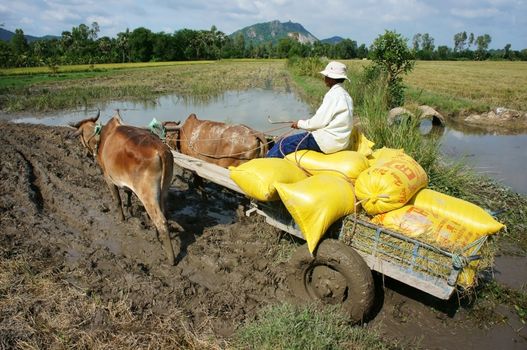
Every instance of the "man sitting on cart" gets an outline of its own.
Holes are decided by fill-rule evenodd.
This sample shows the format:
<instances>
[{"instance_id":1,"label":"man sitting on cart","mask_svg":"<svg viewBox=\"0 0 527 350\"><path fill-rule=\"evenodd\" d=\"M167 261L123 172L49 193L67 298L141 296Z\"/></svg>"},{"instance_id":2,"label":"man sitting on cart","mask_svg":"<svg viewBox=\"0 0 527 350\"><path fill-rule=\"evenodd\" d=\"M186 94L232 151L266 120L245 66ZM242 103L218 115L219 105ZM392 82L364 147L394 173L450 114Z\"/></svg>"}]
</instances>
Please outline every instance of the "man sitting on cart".
<instances>
[{"instance_id":1,"label":"man sitting on cart","mask_svg":"<svg viewBox=\"0 0 527 350\"><path fill-rule=\"evenodd\" d=\"M295 129L302 129L307 131L288 136L276 142L266 155L268 157L282 158L286 155L295 151L308 149L328 154L348 149L350 145L350 138L352 129L353 115L353 104L352 99L343 86L344 80L348 80L346 65L340 62L333 61L328 64L324 70L320 72L324 77L325 84L330 89L325 95L322 103L312 118L305 120L299 120L292 123L291 127Z\"/></svg>"}]
</instances>

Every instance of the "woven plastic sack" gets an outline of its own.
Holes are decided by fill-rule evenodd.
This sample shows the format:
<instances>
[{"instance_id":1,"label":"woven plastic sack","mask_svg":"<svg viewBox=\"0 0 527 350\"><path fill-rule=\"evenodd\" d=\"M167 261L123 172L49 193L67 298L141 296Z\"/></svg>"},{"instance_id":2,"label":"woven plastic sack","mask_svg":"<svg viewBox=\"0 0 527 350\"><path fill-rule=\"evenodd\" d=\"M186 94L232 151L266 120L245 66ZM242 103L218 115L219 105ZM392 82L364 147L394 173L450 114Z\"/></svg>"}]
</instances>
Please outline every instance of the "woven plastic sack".
<instances>
[{"instance_id":1,"label":"woven plastic sack","mask_svg":"<svg viewBox=\"0 0 527 350\"><path fill-rule=\"evenodd\" d=\"M243 190L245 194L252 198L262 201L269 201L278 200L279 197L274 185L276 182L285 183L293 183L307 178L307 175L293 163L287 160L279 158L258 158L251 160L236 167L229 167L230 175L231 179Z\"/></svg>"},{"instance_id":2,"label":"woven plastic sack","mask_svg":"<svg viewBox=\"0 0 527 350\"><path fill-rule=\"evenodd\" d=\"M471 231L465 226L448 218L411 205L407 205L401 208L375 216L371 221L375 223L406 235L410 237L414 237L452 252L462 249L484 236Z\"/></svg>"},{"instance_id":3,"label":"woven plastic sack","mask_svg":"<svg viewBox=\"0 0 527 350\"><path fill-rule=\"evenodd\" d=\"M293 162L312 175L321 174L328 174L340 176L346 179L355 180L361 172L368 168L369 164L367 158L363 154L353 151L346 150L330 154L326 154L310 150L302 150L287 155L285 158Z\"/></svg>"},{"instance_id":4,"label":"woven plastic sack","mask_svg":"<svg viewBox=\"0 0 527 350\"><path fill-rule=\"evenodd\" d=\"M356 196L361 202L362 206L369 215L373 215L390 211L402 207L421 189L427 186L428 182L428 178L423 168L411 157L403 153L398 153L390 158L384 159L361 173L355 183Z\"/></svg>"},{"instance_id":5,"label":"woven plastic sack","mask_svg":"<svg viewBox=\"0 0 527 350\"><path fill-rule=\"evenodd\" d=\"M393 211L375 216L371 221L376 224L380 225L410 237L415 238L441 248L468 256L474 253L475 247L464 250L469 245L483 236L473 233L466 227L449 219L412 205L408 205ZM476 273L479 261L477 260L469 263L469 265L464 267L458 276L457 284L466 288L473 286L476 280Z\"/></svg>"},{"instance_id":6,"label":"woven plastic sack","mask_svg":"<svg viewBox=\"0 0 527 350\"><path fill-rule=\"evenodd\" d=\"M432 238L433 234L432 234L434 223L437 219L435 218L426 211L412 206L404 206L404 207L385 213L377 215L370 220L374 223L383 226L401 233L409 237L416 238L425 237Z\"/></svg>"},{"instance_id":7,"label":"woven plastic sack","mask_svg":"<svg viewBox=\"0 0 527 350\"><path fill-rule=\"evenodd\" d=\"M429 189L421 189L410 202L418 208L426 209L431 212L448 218L465 226L470 230L480 235L486 235L496 233L505 226L495 220L492 216L479 206L464 200L457 198Z\"/></svg>"},{"instance_id":8,"label":"woven plastic sack","mask_svg":"<svg viewBox=\"0 0 527 350\"><path fill-rule=\"evenodd\" d=\"M405 154L404 149L396 149L384 147L383 148L373 151L368 157L368 161L369 159L370 166L376 166L378 161L384 161L392 158L397 156L401 154Z\"/></svg>"},{"instance_id":9,"label":"woven plastic sack","mask_svg":"<svg viewBox=\"0 0 527 350\"><path fill-rule=\"evenodd\" d=\"M372 147L376 144L368 139L361 133L357 127L353 127L350 138L351 142L350 143L351 145L350 150L358 152L366 156L370 156L373 152Z\"/></svg>"},{"instance_id":10,"label":"woven plastic sack","mask_svg":"<svg viewBox=\"0 0 527 350\"><path fill-rule=\"evenodd\" d=\"M328 228L338 219L354 212L354 203L353 185L349 182L340 177L324 174L320 174L308 178L299 182L289 184L281 183L274 184L282 201L298 226L304 237L307 242L309 251L313 253L318 243Z\"/></svg>"}]
</instances>

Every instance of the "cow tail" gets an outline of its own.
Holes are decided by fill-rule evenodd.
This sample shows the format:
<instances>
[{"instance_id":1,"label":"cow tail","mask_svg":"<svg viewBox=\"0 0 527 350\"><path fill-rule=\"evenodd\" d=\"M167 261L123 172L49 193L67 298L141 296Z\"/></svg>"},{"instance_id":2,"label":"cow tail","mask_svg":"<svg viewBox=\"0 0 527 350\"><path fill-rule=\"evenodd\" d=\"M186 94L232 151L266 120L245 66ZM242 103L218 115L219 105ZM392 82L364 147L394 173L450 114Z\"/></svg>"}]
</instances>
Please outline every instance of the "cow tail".
<instances>
[{"instance_id":1,"label":"cow tail","mask_svg":"<svg viewBox=\"0 0 527 350\"><path fill-rule=\"evenodd\" d=\"M171 181L173 173L173 156L171 150L163 150L160 154L160 159L162 168L161 183L161 200L166 201L167 192L169 187L170 187L170 183L167 184L165 189L165 181ZM168 180L165 175L165 173L169 178ZM167 169L167 166L172 167ZM166 205L166 203L163 204Z\"/></svg>"}]
</instances>

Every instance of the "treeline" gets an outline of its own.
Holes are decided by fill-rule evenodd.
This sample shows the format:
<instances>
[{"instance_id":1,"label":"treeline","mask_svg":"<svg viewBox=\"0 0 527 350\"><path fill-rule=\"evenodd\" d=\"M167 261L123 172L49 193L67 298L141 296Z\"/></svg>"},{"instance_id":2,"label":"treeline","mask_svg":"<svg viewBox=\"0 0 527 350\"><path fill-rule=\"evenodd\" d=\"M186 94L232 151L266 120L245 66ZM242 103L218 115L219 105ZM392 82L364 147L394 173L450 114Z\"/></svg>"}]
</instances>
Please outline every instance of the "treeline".
<instances>
[{"instance_id":1,"label":"treeline","mask_svg":"<svg viewBox=\"0 0 527 350\"><path fill-rule=\"evenodd\" d=\"M106 36L98 37L99 25L95 22L90 26L83 24L63 32L60 38L28 42L22 29L17 29L9 42L0 41L0 64L1 68L18 67L47 66L51 68L62 65L165 61L214 60L225 58L279 58L323 56L338 59L369 58L369 49L365 44L357 45L356 41L347 39L335 44L316 42L312 44L303 44L291 38L281 39L277 44L269 43L255 44L245 41L242 33L232 38L212 26L210 30L196 30L184 29L171 33L155 32L143 27L118 33L114 39ZM475 60L494 59L527 60L527 49L520 51L513 51L509 43L503 50L487 50L492 38L487 34L476 37L472 34L468 35L464 32L454 37L454 49L444 46L434 47L434 40L428 33L415 35L412 42L415 58L426 60L449 60L466 59Z\"/></svg>"}]
</instances>

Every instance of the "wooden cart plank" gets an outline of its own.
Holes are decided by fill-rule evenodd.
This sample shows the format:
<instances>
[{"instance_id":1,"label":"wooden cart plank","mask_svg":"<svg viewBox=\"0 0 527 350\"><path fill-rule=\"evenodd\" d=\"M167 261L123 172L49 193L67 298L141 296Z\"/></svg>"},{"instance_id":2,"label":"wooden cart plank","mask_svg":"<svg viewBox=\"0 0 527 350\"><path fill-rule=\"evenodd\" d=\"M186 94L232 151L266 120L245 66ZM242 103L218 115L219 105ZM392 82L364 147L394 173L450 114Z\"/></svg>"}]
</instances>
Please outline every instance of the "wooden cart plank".
<instances>
[{"instance_id":1,"label":"wooden cart plank","mask_svg":"<svg viewBox=\"0 0 527 350\"><path fill-rule=\"evenodd\" d=\"M182 154L178 152L172 151L174 158L174 163L184 168L194 172L201 177L217 184L235 191L239 193L244 194L243 190L230 178L229 170L219 166Z\"/></svg>"}]
</instances>

